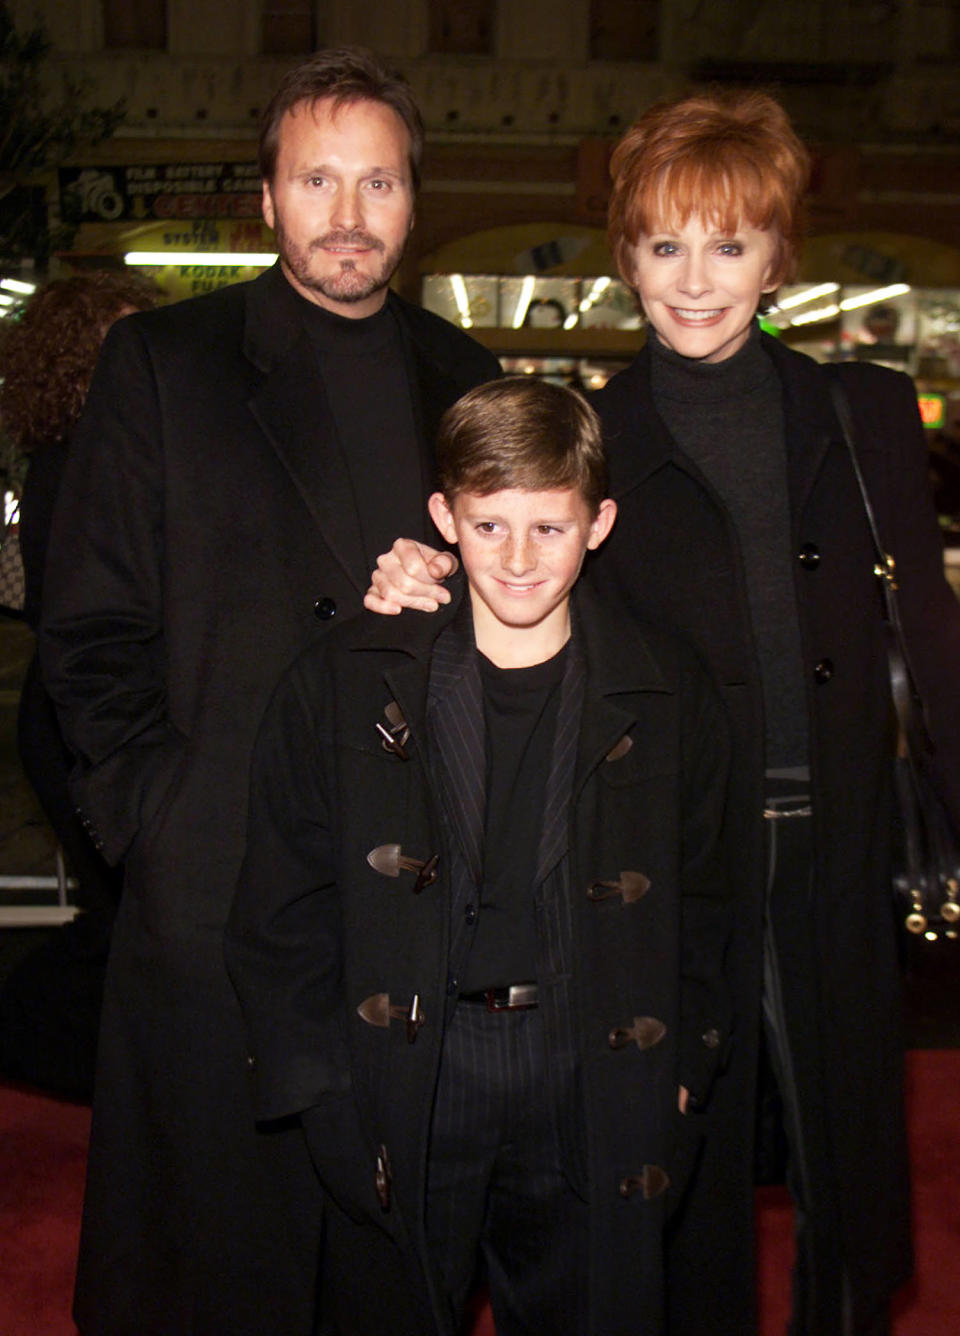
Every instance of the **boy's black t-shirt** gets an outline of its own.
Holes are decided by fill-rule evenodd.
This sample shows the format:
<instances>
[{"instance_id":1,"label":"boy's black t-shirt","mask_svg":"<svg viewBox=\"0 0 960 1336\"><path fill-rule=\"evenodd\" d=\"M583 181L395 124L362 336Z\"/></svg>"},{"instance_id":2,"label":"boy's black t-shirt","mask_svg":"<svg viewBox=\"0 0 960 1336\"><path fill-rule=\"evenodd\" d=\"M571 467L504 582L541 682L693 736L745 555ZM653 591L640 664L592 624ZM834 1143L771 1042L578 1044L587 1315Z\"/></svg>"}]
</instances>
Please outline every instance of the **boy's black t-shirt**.
<instances>
[{"instance_id":1,"label":"boy's black t-shirt","mask_svg":"<svg viewBox=\"0 0 960 1336\"><path fill-rule=\"evenodd\" d=\"M545 662L524 668L500 668L479 653L486 736L486 807L483 880L476 930L461 987L465 993L536 979L536 934L533 893L547 779L550 771L561 685L567 657L567 646Z\"/></svg>"}]
</instances>

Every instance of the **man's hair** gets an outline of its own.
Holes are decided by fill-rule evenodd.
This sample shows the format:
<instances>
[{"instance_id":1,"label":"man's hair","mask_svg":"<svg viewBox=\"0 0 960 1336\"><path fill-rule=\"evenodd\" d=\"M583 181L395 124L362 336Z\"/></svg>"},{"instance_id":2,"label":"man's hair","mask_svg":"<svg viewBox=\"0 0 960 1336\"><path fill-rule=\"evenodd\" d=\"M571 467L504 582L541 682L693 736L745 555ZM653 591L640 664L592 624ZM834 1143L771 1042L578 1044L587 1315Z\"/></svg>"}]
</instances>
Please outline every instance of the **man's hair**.
<instances>
[{"instance_id":1,"label":"man's hair","mask_svg":"<svg viewBox=\"0 0 960 1336\"><path fill-rule=\"evenodd\" d=\"M380 103L395 111L407 129L410 139L410 170L414 190L419 188L424 136L423 122L410 85L400 73L388 69L373 52L357 45L322 50L286 74L262 115L259 142L259 162L261 177L272 183L278 153L280 124L287 112L305 102L312 108L318 101L330 99L335 109L365 101Z\"/></svg>"},{"instance_id":2,"label":"man's hair","mask_svg":"<svg viewBox=\"0 0 960 1336\"><path fill-rule=\"evenodd\" d=\"M436 447L439 486L449 503L463 492L485 495L508 489L531 491L576 488L594 516L607 493L607 472L599 419L581 395L560 385L528 376L490 381L469 391L448 409L441 420Z\"/></svg>"},{"instance_id":3,"label":"man's hair","mask_svg":"<svg viewBox=\"0 0 960 1336\"><path fill-rule=\"evenodd\" d=\"M608 216L608 241L621 274L632 286L630 250L642 236L661 226L684 225L692 213L731 232L744 223L774 233L778 244L773 271L778 284L794 276L803 230L803 200L809 177L809 156L783 108L772 98L760 92L707 92L653 105L627 132L612 154L610 167L613 183Z\"/></svg>"}]
</instances>

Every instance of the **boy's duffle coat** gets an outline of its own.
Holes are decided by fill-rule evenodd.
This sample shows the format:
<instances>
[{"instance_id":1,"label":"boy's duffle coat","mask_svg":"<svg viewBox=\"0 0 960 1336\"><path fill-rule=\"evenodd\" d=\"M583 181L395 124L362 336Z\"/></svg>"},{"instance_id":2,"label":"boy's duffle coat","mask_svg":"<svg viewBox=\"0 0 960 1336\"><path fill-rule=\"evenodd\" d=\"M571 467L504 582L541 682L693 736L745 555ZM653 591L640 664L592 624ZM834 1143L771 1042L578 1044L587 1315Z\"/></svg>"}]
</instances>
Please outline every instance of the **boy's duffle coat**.
<instances>
[{"instance_id":1,"label":"boy's duffle coat","mask_svg":"<svg viewBox=\"0 0 960 1336\"><path fill-rule=\"evenodd\" d=\"M302 655L280 684L264 720L254 756L248 852L227 933L227 959L248 1027L258 1116L267 1122L311 1109L312 1143L328 1138L320 1169L325 1188L354 1217L369 1222L372 1249L388 1234L407 1255L411 1279L428 1272L423 1216L430 1120L446 1020L456 1004L457 980L451 976L452 920L463 908L454 865L464 862L438 780L436 738L453 736L427 719L438 689L429 679L434 642L442 637L449 662L467 664L474 653L468 599L438 613L361 618ZM576 1100L556 1101L561 1143L575 1147L564 1169L591 1209L590 1330L596 1336L656 1336L662 1328L661 1236L672 1207L695 1187L698 1144L710 1131L710 1088L729 1051L731 1020L722 976L729 900L716 849L727 774L727 739L722 707L691 653L671 639L647 632L576 596L571 662L586 673L569 808L556 852L535 888L538 934L560 917L569 923L567 954L538 950L540 996L547 1014L557 995L567 997L576 1052ZM690 1088L693 1108L685 1118L678 1111L678 1084ZM441 1299L430 1293L437 1331L448 1330ZM444 745L470 750L481 726ZM446 674L453 704L463 678ZM547 1035L564 1021L544 1014Z\"/></svg>"}]
</instances>

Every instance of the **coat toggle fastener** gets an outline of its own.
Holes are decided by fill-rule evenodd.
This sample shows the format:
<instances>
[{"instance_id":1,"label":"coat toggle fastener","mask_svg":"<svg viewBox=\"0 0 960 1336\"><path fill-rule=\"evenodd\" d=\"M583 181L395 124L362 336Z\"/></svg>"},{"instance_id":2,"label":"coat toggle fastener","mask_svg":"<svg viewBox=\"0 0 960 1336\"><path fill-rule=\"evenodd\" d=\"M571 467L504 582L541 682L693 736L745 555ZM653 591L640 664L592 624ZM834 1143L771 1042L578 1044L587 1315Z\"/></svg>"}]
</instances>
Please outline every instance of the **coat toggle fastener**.
<instances>
[{"instance_id":1,"label":"coat toggle fastener","mask_svg":"<svg viewBox=\"0 0 960 1336\"><path fill-rule=\"evenodd\" d=\"M380 1207L383 1212L389 1212L391 1201L392 1171L386 1145L380 1144L378 1148L375 1176L375 1189Z\"/></svg>"},{"instance_id":2,"label":"coat toggle fastener","mask_svg":"<svg viewBox=\"0 0 960 1336\"><path fill-rule=\"evenodd\" d=\"M410 758L406 746L410 736L410 729L396 701L390 701L383 711L389 727L379 722L375 726L381 737L381 744L384 750L395 755L400 759L405 761Z\"/></svg>"},{"instance_id":3,"label":"coat toggle fastener","mask_svg":"<svg viewBox=\"0 0 960 1336\"><path fill-rule=\"evenodd\" d=\"M666 1033L666 1025L660 1020L653 1017L634 1017L632 1026L626 1027L616 1027L608 1033L608 1043L610 1048L616 1050L623 1048L634 1041L639 1049L643 1050L653 1047L663 1039Z\"/></svg>"},{"instance_id":4,"label":"coat toggle fastener","mask_svg":"<svg viewBox=\"0 0 960 1336\"><path fill-rule=\"evenodd\" d=\"M622 1197L629 1198L634 1195L637 1191L641 1191L645 1200L651 1200L660 1196L669 1186L670 1180L665 1170L656 1165L645 1165L641 1174L626 1177L619 1183L619 1192Z\"/></svg>"},{"instance_id":5,"label":"coat toggle fastener","mask_svg":"<svg viewBox=\"0 0 960 1336\"><path fill-rule=\"evenodd\" d=\"M357 1008L357 1012L364 1021L376 1027L388 1028L391 1020L403 1020L406 1025L406 1035L408 1043L413 1044L421 1027L426 1022L420 1002L419 994L415 994L408 1006L390 1003L389 993L378 993L367 997Z\"/></svg>"},{"instance_id":6,"label":"coat toggle fastener","mask_svg":"<svg viewBox=\"0 0 960 1336\"><path fill-rule=\"evenodd\" d=\"M438 874L439 854L432 854L425 860L419 860L403 854L400 843L392 843L376 847L367 853L367 862L376 871L384 876L398 877L401 871L415 872L417 876L412 889L417 894L436 880Z\"/></svg>"},{"instance_id":7,"label":"coat toggle fastener","mask_svg":"<svg viewBox=\"0 0 960 1336\"><path fill-rule=\"evenodd\" d=\"M620 894L624 904L634 903L643 897L651 886L650 879L640 872L627 870L620 872L619 880L599 880L592 883L587 890L588 898L595 902L601 901Z\"/></svg>"}]
</instances>

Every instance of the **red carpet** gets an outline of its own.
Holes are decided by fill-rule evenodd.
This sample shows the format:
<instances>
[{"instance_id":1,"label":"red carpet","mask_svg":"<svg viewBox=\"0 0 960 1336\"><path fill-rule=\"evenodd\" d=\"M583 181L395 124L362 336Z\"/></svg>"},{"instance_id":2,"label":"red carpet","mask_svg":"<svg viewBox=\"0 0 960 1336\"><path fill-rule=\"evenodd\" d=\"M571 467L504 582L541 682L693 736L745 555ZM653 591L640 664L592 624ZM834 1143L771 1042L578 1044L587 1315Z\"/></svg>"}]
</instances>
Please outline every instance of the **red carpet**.
<instances>
[{"instance_id":1,"label":"red carpet","mask_svg":"<svg viewBox=\"0 0 960 1336\"><path fill-rule=\"evenodd\" d=\"M20 1088L0 1085L0 1333L4 1336L76 1336L69 1311L90 1110ZM917 1275L896 1305L895 1336L957 1336L960 1331L960 1284L957 1280L956 1259L960 1254L960 1049L915 1051L909 1055L908 1102L913 1157ZM759 1196L759 1290L764 1336L782 1336L787 1318L790 1241L790 1208L784 1193L766 1188ZM487 1308L478 1317L472 1336L495 1336Z\"/></svg>"},{"instance_id":2,"label":"red carpet","mask_svg":"<svg viewBox=\"0 0 960 1336\"><path fill-rule=\"evenodd\" d=\"M75 1328L69 1316L90 1119L90 1109L40 1095L25 1088L0 1085L0 1331L5 1336L75 1336Z\"/></svg>"}]
</instances>

